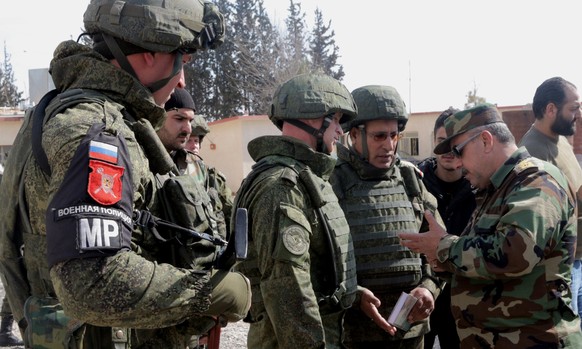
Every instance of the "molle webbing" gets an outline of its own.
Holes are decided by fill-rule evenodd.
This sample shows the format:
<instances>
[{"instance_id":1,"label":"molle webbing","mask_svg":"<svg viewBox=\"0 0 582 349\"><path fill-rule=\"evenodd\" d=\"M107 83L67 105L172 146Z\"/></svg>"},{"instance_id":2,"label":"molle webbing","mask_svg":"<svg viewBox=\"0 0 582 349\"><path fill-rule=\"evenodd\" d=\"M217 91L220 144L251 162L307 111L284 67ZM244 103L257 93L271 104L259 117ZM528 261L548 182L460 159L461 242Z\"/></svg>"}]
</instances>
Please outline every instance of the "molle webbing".
<instances>
[{"instance_id":1,"label":"molle webbing","mask_svg":"<svg viewBox=\"0 0 582 349\"><path fill-rule=\"evenodd\" d=\"M417 197L411 197L403 182L398 180L362 181L354 171L349 170L341 172L345 175L345 180L355 184L350 186L345 193L342 205L346 212L346 218L349 223L356 253L356 261L359 285L370 288L375 292L386 292L394 288L404 288L416 285L420 280L422 262L418 255L400 245L398 236L399 232L418 233L420 226L419 218L421 214L412 202Z\"/></svg>"}]
</instances>

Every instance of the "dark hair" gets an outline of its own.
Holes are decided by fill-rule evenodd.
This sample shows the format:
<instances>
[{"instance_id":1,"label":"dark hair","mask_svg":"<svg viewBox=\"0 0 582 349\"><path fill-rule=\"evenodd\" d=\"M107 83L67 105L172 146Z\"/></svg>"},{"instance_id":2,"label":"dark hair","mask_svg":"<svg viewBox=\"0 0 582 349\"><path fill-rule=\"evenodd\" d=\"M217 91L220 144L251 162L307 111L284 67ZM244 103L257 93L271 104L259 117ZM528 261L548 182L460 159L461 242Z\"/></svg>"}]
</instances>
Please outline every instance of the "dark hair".
<instances>
[{"instance_id":1,"label":"dark hair","mask_svg":"<svg viewBox=\"0 0 582 349\"><path fill-rule=\"evenodd\" d=\"M570 82L560 77L554 77L544 81L536 90L533 100L532 109L536 119L542 119L546 106L550 103L554 103L559 110L563 106L566 95L566 88L568 87L576 89L576 86Z\"/></svg>"},{"instance_id":2,"label":"dark hair","mask_svg":"<svg viewBox=\"0 0 582 349\"><path fill-rule=\"evenodd\" d=\"M440 127L444 127L445 120L450 116L459 111L459 110L450 106L450 107L441 113L437 118L434 125L433 134L436 138L436 132Z\"/></svg>"}]
</instances>

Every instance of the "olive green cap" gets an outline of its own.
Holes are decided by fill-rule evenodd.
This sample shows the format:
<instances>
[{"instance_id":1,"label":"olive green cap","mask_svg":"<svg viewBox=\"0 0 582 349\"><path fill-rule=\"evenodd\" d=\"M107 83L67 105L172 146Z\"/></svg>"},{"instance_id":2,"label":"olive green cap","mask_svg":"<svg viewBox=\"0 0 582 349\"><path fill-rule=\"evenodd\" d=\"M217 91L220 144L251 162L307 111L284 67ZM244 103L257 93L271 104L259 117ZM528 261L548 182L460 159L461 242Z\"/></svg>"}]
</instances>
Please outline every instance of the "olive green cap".
<instances>
[{"instance_id":1,"label":"olive green cap","mask_svg":"<svg viewBox=\"0 0 582 349\"><path fill-rule=\"evenodd\" d=\"M444 125L447 138L434 147L434 153L438 155L447 153L451 151L450 143L453 138L459 135L476 128L490 124L503 122L502 118L495 105L486 103L456 113L448 117L445 121Z\"/></svg>"}]
</instances>

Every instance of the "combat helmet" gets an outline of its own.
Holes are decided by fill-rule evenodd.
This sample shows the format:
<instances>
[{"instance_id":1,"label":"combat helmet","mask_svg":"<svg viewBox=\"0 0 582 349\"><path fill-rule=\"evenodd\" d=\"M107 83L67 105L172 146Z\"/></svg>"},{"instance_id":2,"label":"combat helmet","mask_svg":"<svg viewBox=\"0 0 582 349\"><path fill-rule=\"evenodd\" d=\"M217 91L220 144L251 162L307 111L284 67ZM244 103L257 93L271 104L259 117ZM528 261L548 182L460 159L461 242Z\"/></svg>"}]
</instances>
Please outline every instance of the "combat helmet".
<instances>
[{"instance_id":1,"label":"combat helmet","mask_svg":"<svg viewBox=\"0 0 582 349\"><path fill-rule=\"evenodd\" d=\"M115 58L123 69L137 78L131 66L125 56L132 53L143 52L177 52L172 75L166 79L159 81L148 87L154 92L163 86L182 69L182 54L189 53L209 48L213 49L217 47L224 41L225 27L224 17L214 4L200 0L91 0L84 14L85 35L90 35L93 39L96 47L102 47L102 51L106 51Z\"/></svg>"},{"instance_id":2,"label":"combat helmet","mask_svg":"<svg viewBox=\"0 0 582 349\"><path fill-rule=\"evenodd\" d=\"M368 85L356 89L351 93L358 108L358 117L343 125L344 131L348 131L355 127L359 129L362 140L367 140L365 122L373 120L397 120L398 126L398 132L402 132L408 120L408 115L405 104L396 89L390 86L374 85ZM367 141L362 141L362 155L360 153L361 160L368 161L369 154Z\"/></svg>"},{"instance_id":3,"label":"combat helmet","mask_svg":"<svg viewBox=\"0 0 582 349\"><path fill-rule=\"evenodd\" d=\"M390 86L372 85L368 85L356 89L352 91L352 95L358 108L358 114L357 118L344 125L344 130L346 131L352 128L363 124L367 121L380 119L397 120L398 124L398 131L402 133L408 120L408 114L406 110L406 106L396 89Z\"/></svg>"},{"instance_id":4,"label":"combat helmet","mask_svg":"<svg viewBox=\"0 0 582 349\"><path fill-rule=\"evenodd\" d=\"M317 151L327 152L323 143L323 134L331 122L331 117L337 112L343 113L340 123L345 123L355 118L357 114L357 107L349 91L341 82L327 75L318 73L310 73L296 76L285 82L275 91L269 113L269 119L281 130L284 122L290 123L317 137ZM325 117L322 127L317 130L298 120L301 119L315 119Z\"/></svg>"},{"instance_id":5,"label":"combat helmet","mask_svg":"<svg viewBox=\"0 0 582 349\"><path fill-rule=\"evenodd\" d=\"M191 135L197 136L199 137L199 141L201 144L204 137L204 136L210 132L210 129L203 115L195 115L193 121L192 119L191 124L192 130Z\"/></svg>"}]
</instances>

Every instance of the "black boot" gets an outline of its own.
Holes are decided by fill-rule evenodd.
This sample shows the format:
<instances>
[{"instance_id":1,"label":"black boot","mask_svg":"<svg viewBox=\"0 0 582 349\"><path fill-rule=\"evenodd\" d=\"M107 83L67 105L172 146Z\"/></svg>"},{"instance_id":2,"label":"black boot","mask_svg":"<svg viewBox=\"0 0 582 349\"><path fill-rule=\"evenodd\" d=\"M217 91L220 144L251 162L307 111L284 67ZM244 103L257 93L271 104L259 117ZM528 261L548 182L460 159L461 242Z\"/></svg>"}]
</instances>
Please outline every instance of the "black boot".
<instances>
[{"instance_id":1,"label":"black boot","mask_svg":"<svg viewBox=\"0 0 582 349\"><path fill-rule=\"evenodd\" d=\"M12 314L8 316L1 317L0 328L0 347L19 346L25 344L21 340L12 333L13 318Z\"/></svg>"}]
</instances>

